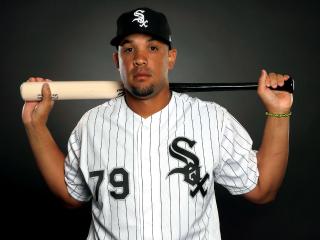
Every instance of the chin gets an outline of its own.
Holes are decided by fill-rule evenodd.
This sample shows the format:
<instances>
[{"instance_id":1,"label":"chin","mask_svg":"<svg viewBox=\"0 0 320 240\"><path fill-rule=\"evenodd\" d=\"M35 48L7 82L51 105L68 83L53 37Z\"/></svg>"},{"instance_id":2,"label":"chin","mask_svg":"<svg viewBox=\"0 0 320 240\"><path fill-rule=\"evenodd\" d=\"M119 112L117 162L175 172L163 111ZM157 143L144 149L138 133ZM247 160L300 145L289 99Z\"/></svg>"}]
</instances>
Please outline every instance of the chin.
<instances>
[{"instance_id":1,"label":"chin","mask_svg":"<svg viewBox=\"0 0 320 240\"><path fill-rule=\"evenodd\" d=\"M153 96L155 91L154 92L154 87L152 84L151 86L145 87L132 87L129 92L135 97L137 98L146 99Z\"/></svg>"}]
</instances>

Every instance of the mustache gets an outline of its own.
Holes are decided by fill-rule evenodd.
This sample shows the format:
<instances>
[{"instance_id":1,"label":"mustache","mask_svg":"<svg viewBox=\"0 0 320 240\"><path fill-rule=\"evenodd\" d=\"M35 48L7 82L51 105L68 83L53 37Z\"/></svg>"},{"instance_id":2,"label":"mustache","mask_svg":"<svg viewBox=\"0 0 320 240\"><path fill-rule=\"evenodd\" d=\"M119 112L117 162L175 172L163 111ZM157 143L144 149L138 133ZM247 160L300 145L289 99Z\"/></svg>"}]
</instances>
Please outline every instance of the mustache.
<instances>
[{"instance_id":1,"label":"mustache","mask_svg":"<svg viewBox=\"0 0 320 240\"><path fill-rule=\"evenodd\" d=\"M131 72L134 76L137 75L141 74L146 75L152 75L152 71L148 68L146 67L142 67L144 68L134 68Z\"/></svg>"}]
</instances>

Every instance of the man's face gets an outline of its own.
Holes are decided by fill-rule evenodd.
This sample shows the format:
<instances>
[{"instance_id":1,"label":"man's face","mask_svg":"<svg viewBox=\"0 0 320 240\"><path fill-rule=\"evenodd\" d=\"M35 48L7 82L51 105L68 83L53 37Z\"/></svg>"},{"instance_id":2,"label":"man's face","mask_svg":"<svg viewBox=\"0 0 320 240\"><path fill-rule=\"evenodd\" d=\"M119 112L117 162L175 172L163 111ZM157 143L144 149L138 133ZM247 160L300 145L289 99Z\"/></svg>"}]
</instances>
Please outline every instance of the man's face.
<instances>
[{"instance_id":1,"label":"man's face","mask_svg":"<svg viewBox=\"0 0 320 240\"><path fill-rule=\"evenodd\" d=\"M131 93L134 97L145 99L155 95L166 87L168 83L168 70L173 69L176 57L176 49L169 50L168 45L152 38L151 36L142 34L132 34L123 39L123 40L119 47L118 52L114 54L114 60L119 70L125 89Z\"/></svg>"}]
</instances>

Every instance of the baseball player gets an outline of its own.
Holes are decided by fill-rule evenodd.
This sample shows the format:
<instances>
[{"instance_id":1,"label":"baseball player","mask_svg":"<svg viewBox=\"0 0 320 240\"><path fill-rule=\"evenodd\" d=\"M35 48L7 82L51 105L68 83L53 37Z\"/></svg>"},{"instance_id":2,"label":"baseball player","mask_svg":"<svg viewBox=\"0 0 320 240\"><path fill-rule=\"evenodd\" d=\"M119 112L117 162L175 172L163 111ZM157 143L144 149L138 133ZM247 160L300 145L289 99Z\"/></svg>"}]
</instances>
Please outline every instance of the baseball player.
<instances>
[{"instance_id":1,"label":"baseball player","mask_svg":"<svg viewBox=\"0 0 320 240\"><path fill-rule=\"evenodd\" d=\"M57 146L46 125L49 113L53 105L49 88L46 83L42 90L43 100L39 102L26 102L22 114L23 121L39 168L51 190L71 207L78 207L84 202L92 200L92 221L87 239L220 239L220 228L214 188L215 183L223 185L232 194L242 195L249 200L256 203L266 203L274 199L284 176L288 158L288 140L290 111L292 104L292 94L271 89L282 85L290 76L260 71L258 93L266 109L267 118L261 146L258 151L252 150L252 140L244 128L226 109L214 102L208 102L169 90L168 71L174 68L177 52L172 46L170 27L164 14L148 8L139 8L122 14L117 20L117 34L110 42L117 50L112 57L120 74L125 90L125 95L108 101L86 112L72 132L68 144L68 153L64 154ZM42 78L30 78L29 81L50 81Z\"/></svg>"}]
</instances>

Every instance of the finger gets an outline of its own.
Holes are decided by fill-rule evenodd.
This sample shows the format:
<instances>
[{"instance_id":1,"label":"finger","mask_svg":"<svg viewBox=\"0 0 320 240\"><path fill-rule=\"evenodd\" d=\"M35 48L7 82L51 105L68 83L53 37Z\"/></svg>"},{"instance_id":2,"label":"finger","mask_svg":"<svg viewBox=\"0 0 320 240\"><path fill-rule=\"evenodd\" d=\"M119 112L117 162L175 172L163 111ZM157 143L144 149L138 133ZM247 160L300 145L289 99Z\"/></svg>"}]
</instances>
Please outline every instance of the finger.
<instances>
[{"instance_id":1,"label":"finger","mask_svg":"<svg viewBox=\"0 0 320 240\"><path fill-rule=\"evenodd\" d=\"M37 82L43 82L44 80L44 78L38 77L36 79Z\"/></svg>"},{"instance_id":2,"label":"finger","mask_svg":"<svg viewBox=\"0 0 320 240\"><path fill-rule=\"evenodd\" d=\"M268 74L266 74L265 86L270 87L271 85L271 80Z\"/></svg>"},{"instance_id":3,"label":"finger","mask_svg":"<svg viewBox=\"0 0 320 240\"><path fill-rule=\"evenodd\" d=\"M35 110L37 107L39 103L40 102L30 101L29 102L25 102L22 109L22 114L21 112L22 119L25 124L31 123L32 115Z\"/></svg>"},{"instance_id":4,"label":"finger","mask_svg":"<svg viewBox=\"0 0 320 240\"><path fill-rule=\"evenodd\" d=\"M281 74L277 74L277 85L279 86L283 86L284 84L284 76Z\"/></svg>"},{"instance_id":5,"label":"finger","mask_svg":"<svg viewBox=\"0 0 320 240\"><path fill-rule=\"evenodd\" d=\"M23 106L23 112L26 112L28 116L32 111L33 111L36 105L38 105L39 102L35 101L25 101L24 105Z\"/></svg>"},{"instance_id":6,"label":"finger","mask_svg":"<svg viewBox=\"0 0 320 240\"><path fill-rule=\"evenodd\" d=\"M285 74L284 75L284 81L288 80L290 77L289 75Z\"/></svg>"},{"instance_id":7,"label":"finger","mask_svg":"<svg viewBox=\"0 0 320 240\"><path fill-rule=\"evenodd\" d=\"M278 84L277 85L278 80L277 82L277 75L275 73L271 73L269 74L270 80L270 84L272 88L276 88Z\"/></svg>"},{"instance_id":8,"label":"finger","mask_svg":"<svg viewBox=\"0 0 320 240\"><path fill-rule=\"evenodd\" d=\"M33 77L31 77L26 81L29 82L35 82L37 80Z\"/></svg>"}]
</instances>

